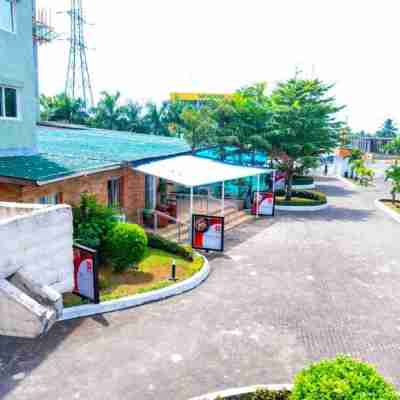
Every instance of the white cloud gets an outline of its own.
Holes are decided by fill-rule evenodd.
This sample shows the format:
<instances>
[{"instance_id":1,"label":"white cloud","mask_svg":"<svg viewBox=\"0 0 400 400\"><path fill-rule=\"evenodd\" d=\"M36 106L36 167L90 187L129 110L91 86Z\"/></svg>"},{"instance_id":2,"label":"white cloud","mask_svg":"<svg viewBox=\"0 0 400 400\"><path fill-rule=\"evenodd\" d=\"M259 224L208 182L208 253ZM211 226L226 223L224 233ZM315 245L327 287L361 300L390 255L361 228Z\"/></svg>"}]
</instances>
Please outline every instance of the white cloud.
<instances>
[{"instance_id":1,"label":"white cloud","mask_svg":"<svg viewBox=\"0 0 400 400\"><path fill-rule=\"evenodd\" d=\"M170 91L206 91L229 92L245 84L260 80L271 82L291 77L297 66L310 76L313 68L320 79L337 83L335 91L339 102L349 105L346 111L350 124L356 129L375 130L387 115L400 120L399 110L400 62L397 52L397 18L399 11L398 1L390 0L349 1L345 0L217 0L185 0L116 0L112 2L103 0L84 0L87 19L95 24L87 32L88 46L96 49L89 52L89 63L96 95L102 90L121 90L124 96L139 99L152 98L157 100L167 98ZM68 54L68 42L58 41L41 50L41 86L43 93L55 93L63 90ZM68 8L69 0L39 0L39 5L52 7L54 13ZM55 22L60 32L69 30L66 16L56 15Z\"/></svg>"}]
</instances>

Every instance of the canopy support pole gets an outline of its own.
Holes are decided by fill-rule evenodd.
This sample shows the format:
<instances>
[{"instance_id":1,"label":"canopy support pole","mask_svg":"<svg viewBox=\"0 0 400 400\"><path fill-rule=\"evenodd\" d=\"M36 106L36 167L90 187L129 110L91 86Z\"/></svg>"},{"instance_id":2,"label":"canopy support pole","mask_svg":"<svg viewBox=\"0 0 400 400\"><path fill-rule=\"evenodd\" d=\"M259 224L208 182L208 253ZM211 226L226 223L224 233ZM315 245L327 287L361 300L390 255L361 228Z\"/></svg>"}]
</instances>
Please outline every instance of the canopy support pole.
<instances>
[{"instance_id":1,"label":"canopy support pole","mask_svg":"<svg viewBox=\"0 0 400 400\"><path fill-rule=\"evenodd\" d=\"M260 217L259 216L260 198L259 200L260 184L260 175L257 175L257 182L256 199L256 218Z\"/></svg>"},{"instance_id":2,"label":"canopy support pole","mask_svg":"<svg viewBox=\"0 0 400 400\"><path fill-rule=\"evenodd\" d=\"M224 217L225 213L225 183L223 180L222 184L222 188L221 195L222 193L221 200L221 216Z\"/></svg>"},{"instance_id":3,"label":"canopy support pole","mask_svg":"<svg viewBox=\"0 0 400 400\"><path fill-rule=\"evenodd\" d=\"M190 225L189 223L190 230L189 237L191 242L192 242L192 238L193 226L192 228L193 220L193 187L190 187L190 205L189 209L190 217Z\"/></svg>"}]
</instances>

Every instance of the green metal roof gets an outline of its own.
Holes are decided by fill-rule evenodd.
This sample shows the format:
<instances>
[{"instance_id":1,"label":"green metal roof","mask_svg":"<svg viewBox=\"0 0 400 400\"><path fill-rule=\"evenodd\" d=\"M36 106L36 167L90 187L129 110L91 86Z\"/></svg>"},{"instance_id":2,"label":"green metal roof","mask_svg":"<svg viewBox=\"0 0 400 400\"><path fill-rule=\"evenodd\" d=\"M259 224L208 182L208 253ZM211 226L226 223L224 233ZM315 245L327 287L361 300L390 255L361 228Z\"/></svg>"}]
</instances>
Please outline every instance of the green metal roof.
<instances>
[{"instance_id":1,"label":"green metal roof","mask_svg":"<svg viewBox=\"0 0 400 400\"><path fill-rule=\"evenodd\" d=\"M71 129L43 127L39 126L37 130L39 154L34 156L6 157L0 158L0 176L39 182L44 182L80 173L105 169L118 166L125 162L132 162L169 156L187 152L191 149L184 140L150 135L132 133L91 129Z\"/></svg>"}]
</instances>

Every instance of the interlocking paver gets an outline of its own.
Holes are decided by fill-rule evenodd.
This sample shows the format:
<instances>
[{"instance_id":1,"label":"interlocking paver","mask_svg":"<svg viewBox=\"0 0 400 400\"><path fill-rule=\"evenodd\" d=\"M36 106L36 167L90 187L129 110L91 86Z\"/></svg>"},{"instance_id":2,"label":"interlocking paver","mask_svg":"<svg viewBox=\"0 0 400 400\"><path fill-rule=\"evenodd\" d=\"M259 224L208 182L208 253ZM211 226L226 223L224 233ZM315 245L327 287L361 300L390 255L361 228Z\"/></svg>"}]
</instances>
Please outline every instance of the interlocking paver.
<instances>
[{"instance_id":1,"label":"interlocking paver","mask_svg":"<svg viewBox=\"0 0 400 400\"><path fill-rule=\"evenodd\" d=\"M399 225L374 207L373 201L385 188L382 182L376 188L354 191L341 182L327 179L320 188L328 193L332 208L314 214L304 213L296 214L280 212L274 220L260 220L227 233L227 253L211 256L212 274L202 286L185 295L123 312L59 324L46 338L33 341L0 338L0 398L24 400L49 399L143 399L182 400L192 396L233 386L287 382L309 361L346 352L376 364L384 375L400 386L400 298Z\"/></svg>"}]
</instances>

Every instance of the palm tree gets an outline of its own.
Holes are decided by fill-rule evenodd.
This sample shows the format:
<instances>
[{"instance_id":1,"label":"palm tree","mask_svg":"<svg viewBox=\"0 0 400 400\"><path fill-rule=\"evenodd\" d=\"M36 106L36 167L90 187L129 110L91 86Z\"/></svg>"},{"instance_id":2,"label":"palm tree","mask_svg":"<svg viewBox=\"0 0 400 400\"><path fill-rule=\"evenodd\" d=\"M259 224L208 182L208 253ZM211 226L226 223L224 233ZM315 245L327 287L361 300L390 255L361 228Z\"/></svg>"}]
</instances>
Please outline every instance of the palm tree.
<instances>
[{"instance_id":1,"label":"palm tree","mask_svg":"<svg viewBox=\"0 0 400 400\"><path fill-rule=\"evenodd\" d=\"M64 93L62 93L52 97L50 96L41 95L40 99L41 113L41 120L52 121L65 122L73 124L87 124L89 118L84 101L81 99L73 99L69 97Z\"/></svg>"},{"instance_id":2,"label":"palm tree","mask_svg":"<svg viewBox=\"0 0 400 400\"><path fill-rule=\"evenodd\" d=\"M137 102L129 101L127 104L121 107L121 116L122 114L121 121L122 129L126 131L141 133L145 132L145 128L143 124L142 117L142 109L143 109L142 105Z\"/></svg>"},{"instance_id":3,"label":"palm tree","mask_svg":"<svg viewBox=\"0 0 400 400\"><path fill-rule=\"evenodd\" d=\"M391 192L393 205L395 205L397 200L396 197L397 197L397 193L400 193L400 165L396 163L386 170L385 175L385 180L390 182L392 186Z\"/></svg>"},{"instance_id":4,"label":"palm tree","mask_svg":"<svg viewBox=\"0 0 400 400\"><path fill-rule=\"evenodd\" d=\"M149 101L145 106L145 114L143 118L143 123L145 128L147 132L154 135L165 136L169 135L168 129L164 122L165 109L166 105L163 102L160 107L154 102Z\"/></svg>"},{"instance_id":5,"label":"palm tree","mask_svg":"<svg viewBox=\"0 0 400 400\"><path fill-rule=\"evenodd\" d=\"M93 111L94 116L91 122L92 126L97 128L113 130L122 130L124 125L123 109L119 104L121 94L118 90L115 94L111 94L105 91L104 90L101 94L102 97Z\"/></svg>"}]
</instances>

